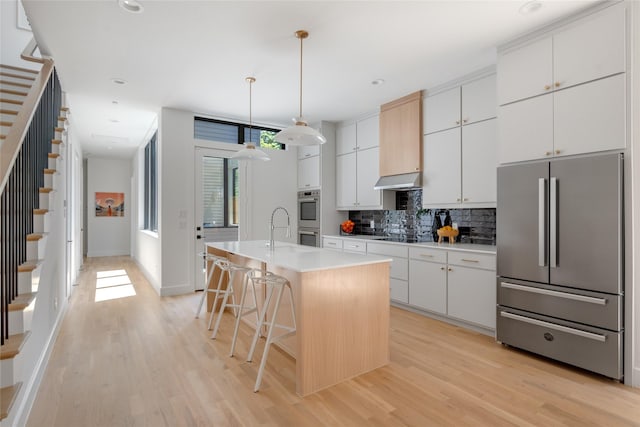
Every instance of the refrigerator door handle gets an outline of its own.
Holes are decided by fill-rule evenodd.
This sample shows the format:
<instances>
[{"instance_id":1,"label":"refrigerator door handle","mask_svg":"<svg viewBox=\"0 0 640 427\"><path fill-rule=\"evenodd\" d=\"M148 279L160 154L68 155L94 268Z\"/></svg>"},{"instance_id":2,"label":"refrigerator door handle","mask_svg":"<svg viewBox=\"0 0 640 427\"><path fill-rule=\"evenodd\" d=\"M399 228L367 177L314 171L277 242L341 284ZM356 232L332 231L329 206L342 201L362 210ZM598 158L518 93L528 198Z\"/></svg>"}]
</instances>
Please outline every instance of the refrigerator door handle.
<instances>
[{"instance_id":1,"label":"refrigerator door handle","mask_svg":"<svg viewBox=\"0 0 640 427\"><path fill-rule=\"evenodd\" d=\"M558 221L557 213L557 177L550 177L550 218L549 220L550 228L549 232L550 236L550 245L549 262L551 268L557 268L557 219Z\"/></svg>"},{"instance_id":2,"label":"refrigerator door handle","mask_svg":"<svg viewBox=\"0 0 640 427\"><path fill-rule=\"evenodd\" d=\"M539 256L538 265L541 267L546 267L547 263L546 236L546 178L539 178L538 183L538 193L539 198L538 203L538 258Z\"/></svg>"}]
</instances>

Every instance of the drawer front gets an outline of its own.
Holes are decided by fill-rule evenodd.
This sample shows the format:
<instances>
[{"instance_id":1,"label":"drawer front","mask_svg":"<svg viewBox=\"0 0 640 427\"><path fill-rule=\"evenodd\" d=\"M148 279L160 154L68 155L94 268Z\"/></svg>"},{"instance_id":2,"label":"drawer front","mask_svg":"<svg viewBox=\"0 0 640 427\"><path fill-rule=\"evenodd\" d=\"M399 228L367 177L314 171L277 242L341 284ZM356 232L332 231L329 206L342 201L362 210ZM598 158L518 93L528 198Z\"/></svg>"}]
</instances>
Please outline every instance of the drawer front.
<instances>
[{"instance_id":1,"label":"drawer front","mask_svg":"<svg viewBox=\"0 0 640 427\"><path fill-rule=\"evenodd\" d=\"M498 304L504 306L524 310L567 320L617 331L622 329L623 314L622 309L622 297L617 295L611 295L541 284L498 278L497 284Z\"/></svg>"},{"instance_id":2,"label":"drawer front","mask_svg":"<svg viewBox=\"0 0 640 427\"><path fill-rule=\"evenodd\" d=\"M390 269L390 277L402 280L408 280L408 259L404 258L393 258Z\"/></svg>"},{"instance_id":3,"label":"drawer front","mask_svg":"<svg viewBox=\"0 0 640 427\"><path fill-rule=\"evenodd\" d=\"M345 251L362 253L366 253L366 244L365 242L357 241L345 241L347 240L343 241L343 250Z\"/></svg>"},{"instance_id":4,"label":"drawer front","mask_svg":"<svg viewBox=\"0 0 640 427\"><path fill-rule=\"evenodd\" d=\"M408 282L405 280L400 280L392 278L390 280L390 298L391 300L403 303L408 304Z\"/></svg>"},{"instance_id":5,"label":"drawer front","mask_svg":"<svg viewBox=\"0 0 640 427\"><path fill-rule=\"evenodd\" d=\"M373 254L377 254L382 255L401 258L408 258L408 247L400 245L393 244L375 243L367 242L367 253Z\"/></svg>"},{"instance_id":6,"label":"drawer front","mask_svg":"<svg viewBox=\"0 0 640 427\"><path fill-rule=\"evenodd\" d=\"M448 263L451 265L455 265L479 268L492 270L496 270L496 256L492 254L485 254L469 252L448 251Z\"/></svg>"},{"instance_id":7,"label":"drawer front","mask_svg":"<svg viewBox=\"0 0 640 427\"><path fill-rule=\"evenodd\" d=\"M425 261L443 263L447 263L447 251L443 250L434 249L428 248L415 247L411 247L409 250L409 257L413 259L417 259Z\"/></svg>"},{"instance_id":8,"label":"drawer front","mask_svg":"<svg viewBox=\"0 0 640 427\"><path fill-rule=\"evenodd\" d=\"M343 241L340 239L327 237L323 237L323 248L325 248L337 250L342 251L343 247Z\"/></svg>"},{"instance_id":9,"label":"drawer front","mask_svg":"<svg viewBox=\"0 0 640 427\"><path fill-rule=\"evenodd\" d=\"M618 379L622 379L622 333L590 328L570 322L556 321L548 317L529 314L525 312L498 308L496 338L503 343L548 357L604 375L608 377Z\"/></svg>"}]
</instances>

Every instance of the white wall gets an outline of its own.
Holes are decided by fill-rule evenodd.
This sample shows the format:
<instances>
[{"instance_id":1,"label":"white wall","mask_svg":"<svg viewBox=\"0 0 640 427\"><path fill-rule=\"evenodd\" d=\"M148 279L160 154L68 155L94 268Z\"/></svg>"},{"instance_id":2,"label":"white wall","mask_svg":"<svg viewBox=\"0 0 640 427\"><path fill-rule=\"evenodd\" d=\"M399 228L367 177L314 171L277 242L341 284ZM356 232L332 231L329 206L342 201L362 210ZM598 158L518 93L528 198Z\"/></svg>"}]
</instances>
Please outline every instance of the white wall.
<instances>
[{"instance_id":1,"label":"white wall","mask_svg":"<svg viewBox=\"0 0 640 427\"><path fill-rule=\"evenodd\" d=\"M131 160L96 158L89 158L87 166L88 171L87 194L87 224L86 231L88 235L88 250L87 255L90 257L103 256L130 255L130 224L132 213L130 205L132 198L130 191L131 183ZM120 192L125 193L125 217L95 217L95 192Z\"/></svg>"},{"instance_id":2,"label":"white wall","mask_svg":"<svg viewBox=\"0 0 640 427\"><path fill-rule=\"evenodd\" d=\"M17 23L17 18L18 4L16 0L0 0L0 63L7 65L17 66L25 68L38 69L42 66L36 63L21 60L20 55L33 36L32 31L18 28Z\"/></svg>"},{"instance_id":3,"label":"white wall","mask_svg":"<svg viewBox=\"0 0 640 427\"><path fill-rule=\"evenodd\" d=\"M238 145L219 143L194 139L194 113L163 107L159 120L158 146L159 172L159 228L157 236L139 230L134 236L135 258L160 295L173 295L192 292L194 288L195 267L195 178L194 173L195 147L202 147L233 151L240 149ZM240 231L242 239L268 239L267 223L273 208L281 204L291 213L292 235L291 241L295 241L297 155L295 149L283 152L269 151L272 161L262 164L251 164L247 172L250 184L249 190L241 183L241 222ZM134 173L137 181L143 169L139 160L134 162ZM244 177L245 166L241 166L241 173ZM277 239L284 240L283 233ZM136 188L140 191L139 180Z\"/></svg>"}]
</instances>

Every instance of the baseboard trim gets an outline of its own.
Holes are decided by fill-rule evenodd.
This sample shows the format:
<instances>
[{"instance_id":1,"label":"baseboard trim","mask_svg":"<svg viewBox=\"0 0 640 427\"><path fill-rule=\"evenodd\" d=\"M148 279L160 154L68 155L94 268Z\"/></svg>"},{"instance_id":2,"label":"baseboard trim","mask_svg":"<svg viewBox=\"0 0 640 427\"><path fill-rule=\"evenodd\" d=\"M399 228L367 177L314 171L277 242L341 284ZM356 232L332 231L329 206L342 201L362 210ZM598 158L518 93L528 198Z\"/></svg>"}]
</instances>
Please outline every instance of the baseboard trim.
<instances>
[{"instance_id":1,"label":"baseboard trim","mask_svg":"<svg viewBox=\"0 0 640 427\"><path fill-rule=\"evenodd\" d=\"M171 296L182 295L192 293L194 289L193 285L189 284L180 284L182 285L177 285L166 287L161 287L160 292L160 296Z\"/></svg>"},{"instance_id":2,"label":"baseboard trim","mask_svg":"<svg viewBox=\"0 0 640 427\"><path fill-rule=\"evenodd\" d=\"M97 251L88 252L86 257L96 257L117 256L130 256L130 251L128 247L127 249L119 250Z\"/></svg>"},{"instance_id":3,"label":"baseboard trim","mask_svg":"<svg viewBox=\"0 0 640 427\"><path fill-rule=\"evenodd\" d=\"M24 382L26 385L17 409L16 415L13 419L14 421L13 426L25 426L29 416L43 377L44 373L46 369L63 320L69 305L68 300L63 298L64 303L59 312L52 330L47 340L45 348L37 362L36 368L31 378Z\"/></svg>"},{"instance_id":4,"label":"baseboard trim","mask_svg":"<svg viewBox=\"0 0 640 427\"><path fill-rule=\"evenodd\" d=\"M632 372L631 373L632 378L630 379L629 383L625 383L628 385L635 388L640 388L640 367L636 368L633 368Z\"/></svg>"}]
</instances>

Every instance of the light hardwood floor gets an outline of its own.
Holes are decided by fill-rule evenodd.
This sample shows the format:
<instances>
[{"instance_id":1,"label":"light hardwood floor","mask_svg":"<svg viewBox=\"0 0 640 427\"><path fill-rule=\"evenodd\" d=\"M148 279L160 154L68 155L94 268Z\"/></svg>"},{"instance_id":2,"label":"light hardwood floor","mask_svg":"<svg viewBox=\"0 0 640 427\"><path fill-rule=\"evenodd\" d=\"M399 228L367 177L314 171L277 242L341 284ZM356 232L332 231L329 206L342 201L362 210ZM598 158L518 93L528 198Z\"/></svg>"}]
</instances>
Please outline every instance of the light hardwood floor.
<instances>
[{"instance_id":1,"label":"light hardwood floor","mask_svg":"<svg viewBox=\"0 0 640 427\"><path fill-rule=\"evenodd\" d=\"M245 360L252 333L248 327L241 329L236 357L228 358L233 316L226 313L217 341L210 340L205 317L193 318L201 293L175 297L159 298L134 263L128 257L88 258L78 287L74 292L27 426L87 427L92 426L438 426L640 426L640 390L627 387L610 380L499 345L491 338L395 308L391 310L391 363L385 367L304 398L295 395L295 361L281 351L271 350L260 393L251 392L260 358L249 364ZM135 289L135 296L96 302L96 272L125 269Z\"/></svg>"}]
</instances>

